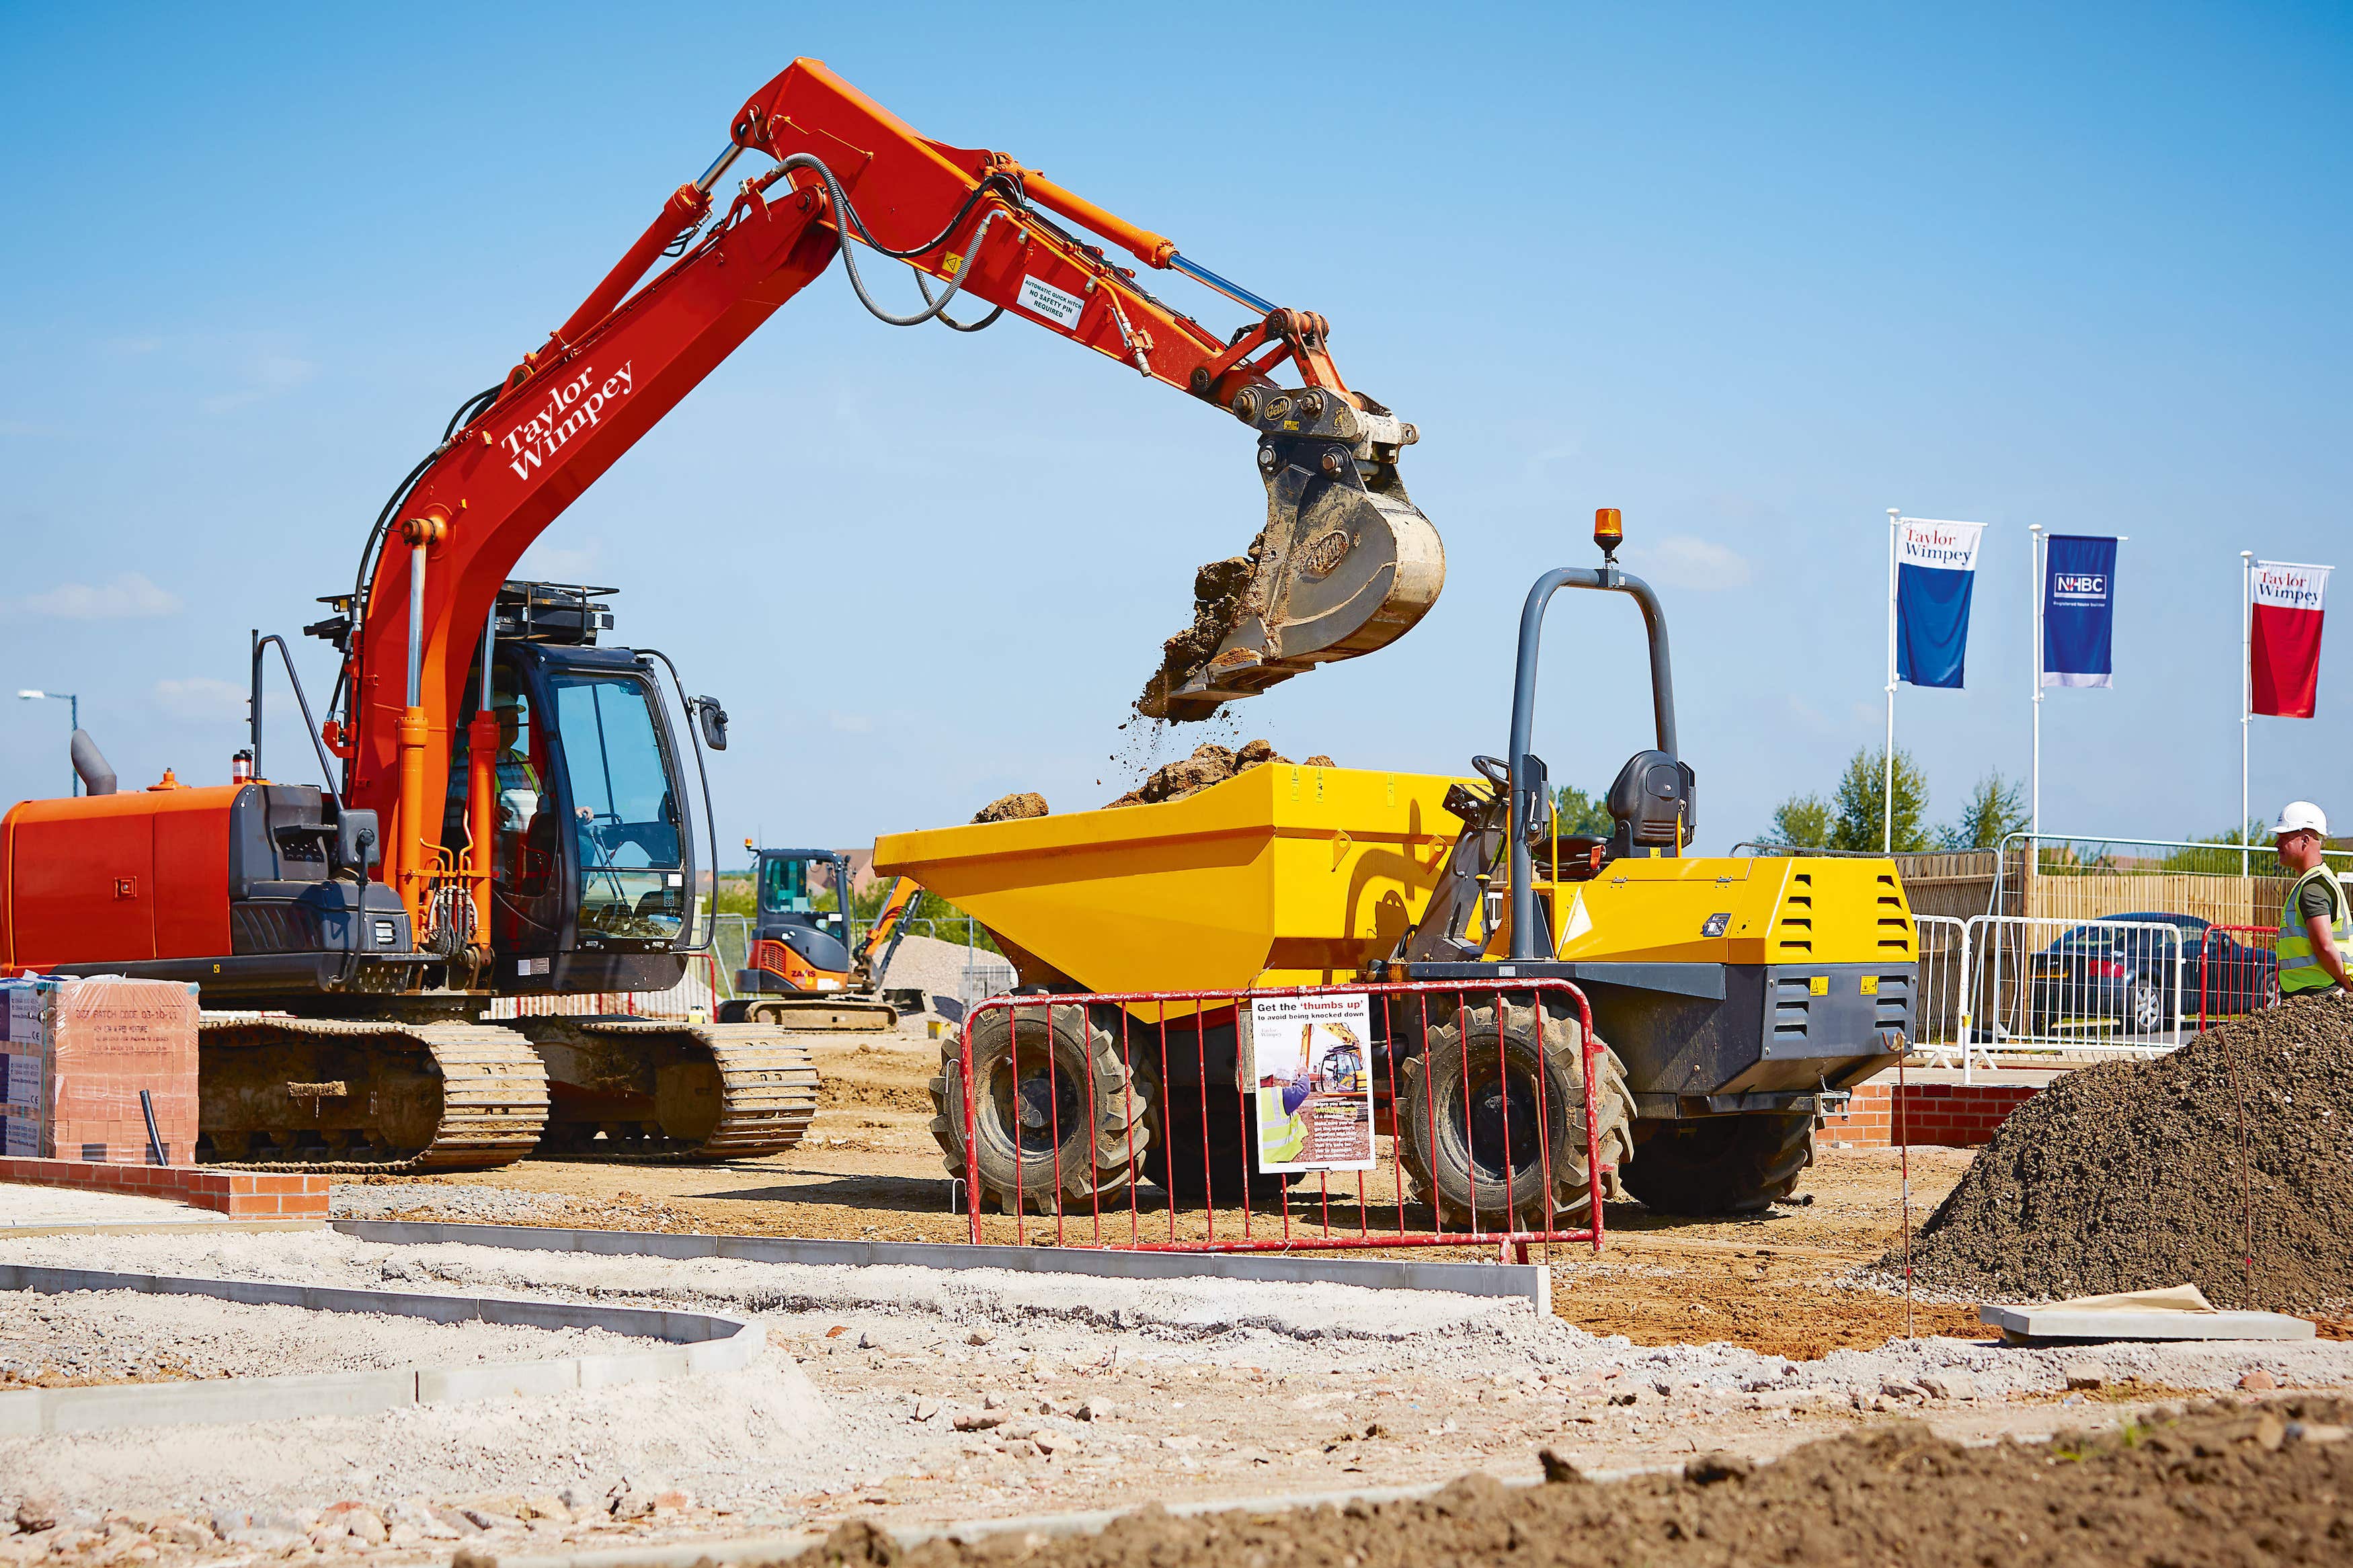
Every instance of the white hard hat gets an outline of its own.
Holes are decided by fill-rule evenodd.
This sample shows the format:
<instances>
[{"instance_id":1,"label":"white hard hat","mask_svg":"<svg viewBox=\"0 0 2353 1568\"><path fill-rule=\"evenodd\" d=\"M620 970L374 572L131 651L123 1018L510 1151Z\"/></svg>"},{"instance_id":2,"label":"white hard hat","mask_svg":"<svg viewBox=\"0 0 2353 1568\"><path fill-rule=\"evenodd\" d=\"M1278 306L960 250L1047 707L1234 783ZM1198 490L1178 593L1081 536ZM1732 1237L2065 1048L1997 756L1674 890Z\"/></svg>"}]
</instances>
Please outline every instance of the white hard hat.
<instances>
[{"instance_id":1,"label":"white hard hat","mask_svg":"<svg viewBox=\"0 0 2353 1568\"><path fill-rule=\"evenodd\" d=\"M2328 831L2325 813L2316 805L2305 801L2292 801L2284 807L2273 830L2274 837L2302 831L2310 831L2326 837Z\"/></svg>"}]
</instances>

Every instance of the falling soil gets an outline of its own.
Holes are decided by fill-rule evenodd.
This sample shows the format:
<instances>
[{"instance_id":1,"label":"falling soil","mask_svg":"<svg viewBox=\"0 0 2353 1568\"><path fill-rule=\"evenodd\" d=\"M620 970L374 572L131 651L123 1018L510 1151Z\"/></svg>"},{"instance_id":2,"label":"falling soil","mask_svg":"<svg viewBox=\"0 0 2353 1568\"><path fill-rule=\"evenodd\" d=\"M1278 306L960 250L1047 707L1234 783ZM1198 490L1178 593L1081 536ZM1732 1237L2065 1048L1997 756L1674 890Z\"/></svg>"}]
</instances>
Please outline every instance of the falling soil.
<instances>
[{"instance_id":1,"label":"falling soil","mask_svg":"<svg viewBox=\"0 0 2353 1568\"><path fill-rule=\"evenodd\" d=\"M2335 1399L2297 1398L2256 1408L2203 1401L2179 1418L2093 1433L2062 1432L2049 1443L1962 1447L1914 1421L1807 1445L1766 1466L1725 1452L1696 1455L1676 1473L1595 1484L1546 1452L1545 1485L1511 1488L1486 1475L1467 1475L1427 1499L1258 1512L1241 1509L1178 1518L1155 1506L1115 1520L1097 1535L932 1540L909 1551L862 1521L846 1524L795 1562L806 1568L838 1563L933 1568L1019 1562L1027 1568L1142 1568L1184 1563L1356 1564L1366 1568L1506 1564L1518 1568L1749 1563L1968 1565L2007 1563L2343 1563L2353 1531L2353 1447L2345 1428L2353 1407Z\"/></svg>"},{"instance_id":2,"label":"falling soil","mask_svg":"<svg viewBox=\"0 0 2353 1568\"><path fill-rule=\"evenodd\" d=\"M2315 1311L2353 1297L2353 1003L2306 999L2221 1026L2163 1058L2097 1065L2066 1075L2006 1120L1922 1231L1912 1251L1918 1283L2004 1300L2048 1299L2196 1283L2217 1306Z\"/></svg>"},{"instance_id":3,"label":"falling soil","mask_svg":"<svg viewBox=\"0 0 2353 1568\"><path fill-rule=\"evenodd\" d=\"M1050 815L1050 807L1042 795L1033 792L1020 792L1003 796L981 809L971 819L975 825L1041 817Z\"/></svg>"},{"instance_id":4,"label":"falling soil","mask_svg":"<svg viewBox=\"0 0 2353 1568\"><path fill-rule=\"evenodd\" d=\"M1196 573L1194 619L1187 628L1165 641L1162 666L1147 681L1134 706L1138 713L1174 723L1208 720L1219 710L1220 703L1201 699L1173 701L1169 695L1189 680L1217 652L1219 645L1247 612L1247 592L1263 544L1263 532L1245 555L1208 563Z\"/></svg>"},{"instance_id":5,"label":"falling soil","mask_svg":"<svg viewBox=\"0 0 2353 1568\"><path fill-rule=\"evenodd\" d=\"M1291 760L1276 752L1269 740L1253 739L1237 750L1212 743L1202 744L1188 757L1155 769L1138 788L1105 804L1106 809L1181 799L1253 768L1271 763L1288 765ZM1319 755L1309 758L1301 765L1321 767L1337 766L1331 757Z\"/></svg>"}]
</instances>

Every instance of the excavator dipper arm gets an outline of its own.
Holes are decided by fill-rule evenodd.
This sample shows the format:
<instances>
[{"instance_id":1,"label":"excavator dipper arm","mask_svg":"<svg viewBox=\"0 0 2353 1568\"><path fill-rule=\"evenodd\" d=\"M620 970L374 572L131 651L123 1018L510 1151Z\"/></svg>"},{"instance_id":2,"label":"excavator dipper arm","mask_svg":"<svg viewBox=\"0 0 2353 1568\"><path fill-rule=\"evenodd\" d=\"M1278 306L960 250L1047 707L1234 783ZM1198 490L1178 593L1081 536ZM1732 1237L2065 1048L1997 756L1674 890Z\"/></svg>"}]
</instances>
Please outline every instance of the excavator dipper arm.
<instances>
[{"instance_id":1,"label":"excavator dipper arm","mask_svg":"<svg viewBox=\"0 0 2353 1568\"><path fill-rule=\"evenodd\" d=\"M380 522L345 660L346 716L330 738L348 757L347 802L385 815L388 873L416 912L450 863L438 843L455 716L496 593L530 542L742 342L841 254L853 288L873 313L895 324L985 325L951 316L968 294L1230 412L1257 431L1269 520L1247 556L1203 570L1194 627L1177 637L1139 706L1157 716L1195 719L1318 662L1371 651L1409 628L1435 598L1444 573L1437 536L1396 480L1396 454L1417 431L1341 381L1320 316L1273 308L1184 258L1171 242L1128 224L999 153L950 147L923 137L814 60L801 59L754 95L733 120L731 146L701 178L673 193L645 233L565 322L470 411ZM1183 272L1261 312L1228 340L1168 307L1057 218L1086 227L1149 267ZM938 279L926 309L897 316L875 303L858 268L858 249ZM712 193L745 153L774 160L718 208ZM1271 379L1288 363L1302 384L1284 388ZM638 288L649 268L674 254L677 261Z\"/></svg>"}]
</instances>

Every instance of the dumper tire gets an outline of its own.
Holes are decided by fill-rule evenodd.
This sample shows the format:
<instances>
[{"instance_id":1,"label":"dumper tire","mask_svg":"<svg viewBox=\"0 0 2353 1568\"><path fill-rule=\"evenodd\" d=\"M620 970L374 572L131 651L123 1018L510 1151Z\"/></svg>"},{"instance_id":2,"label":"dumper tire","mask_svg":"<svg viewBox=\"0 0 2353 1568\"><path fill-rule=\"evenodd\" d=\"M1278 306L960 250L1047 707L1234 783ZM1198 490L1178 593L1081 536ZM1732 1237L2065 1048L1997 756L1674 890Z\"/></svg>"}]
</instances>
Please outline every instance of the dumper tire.
<instances>
[{"instance_id":1,"label":"dumper tire","mask_svg":"<svg viewBox=\"0 0 2353 1568\"><path fill-rule=\"evenodd\" d=\"M1757 1215L1791 1194L1814 1155L1814 1117L1804 1111L1704 1118L1662 1123L1639 1144L1624 1176L1633 1196L1656 1213L1693 1216Z\"/></svg>"},{"instance_id":2,"label":"dumper tire","mask_svg":"<svg viewBox=\"0 0 2353 1568\"><path fill-rule=\"evenodd\" d=\"M971 1026L979 1189L968 1195L976 1207L996 1206L1008 1215L1021 1206L1039 1214L1090 1212L1099 1199L1124 1189L1143 1172L1150 1089L1123 1066L1114 1036L1091 1020L1083 1005L1019 1008L1019 1082L1013 1074L1013 1012L1001 1007L985 1010ZM967 1178L961 1042L953 1035L941 1043L941 1073L927 1085L934 1113L930 1128L952 1178Z\"/></svg>"},{"instance_id":3,"label":"dumper tire","mask_svg":"<svg viewBox=\"0 0 2353 1568\"><path fill-rule=\"evenodd\" d=\"M1507 1217L1516 1228L1541 1230L1583 1224L1591 1200L1587 1163L1582 1028L1564 1009L1508 1003L1498 1052L1496 1007L1492 1004L1465 1008L1429 1032L1425 1049L1401 1063L1394 1143L1417 1202L1433 1205L1441 1227L1504 1228ZM1597 1061L1596 1104L1605 1198L1624 1196L1616 1176L1632 1155L1631 1125L1634 1108L1622 1061L1605 1046ZM1550 1157L1551 1193L1546 1191L1544 1162Z\"/></svg>"},{"instance_id":4,"label":"dumper tire","mask_svg":"<svg viewBox=\"0 0 2353 1568\"><path fill-rule=\"evenodd\" d=\"M1135 1050L1134 1071L1149 1094L1145 1114L1150 1138L1143 1169L1146 1179L1180 1202L1215 1206L1242 1203L1274 1205L1301 1178L1297 1173L1264 1173L1253 1169L1250 1153L1255 1135L1255 1106L1238 1098L1231 1085L1210 1087L1205 1095L1198 1086L1168 1091L1160 1083L1160 1065L1145 1049Z\"/></svg>"}]
</instances>

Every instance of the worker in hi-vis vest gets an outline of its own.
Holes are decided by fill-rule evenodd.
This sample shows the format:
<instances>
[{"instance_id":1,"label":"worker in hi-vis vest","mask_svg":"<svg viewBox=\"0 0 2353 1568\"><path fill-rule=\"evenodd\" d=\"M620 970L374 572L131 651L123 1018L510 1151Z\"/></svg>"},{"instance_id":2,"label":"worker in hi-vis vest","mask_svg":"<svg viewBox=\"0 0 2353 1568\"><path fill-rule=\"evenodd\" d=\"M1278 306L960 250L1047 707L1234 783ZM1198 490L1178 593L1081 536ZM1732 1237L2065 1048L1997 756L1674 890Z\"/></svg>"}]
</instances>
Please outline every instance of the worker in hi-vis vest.
<instances>
[{"instance_id":1,"label":"worker in hi-vis vest","mask_svg":"<svg viewBox=\"0 0 2353 1568\"><path fill-rule=\"evenodd\" d=\"M2277 857L2295 879L2284 901L2277 940L2278 980L2282 1000L2301 996L2345 996L2353 992L2348 967L2353 967L2353 903L2325 859L2327 820L2319 806L2298 800L2285 805L2274 829Z\"/></svg>"}]
</instances>

